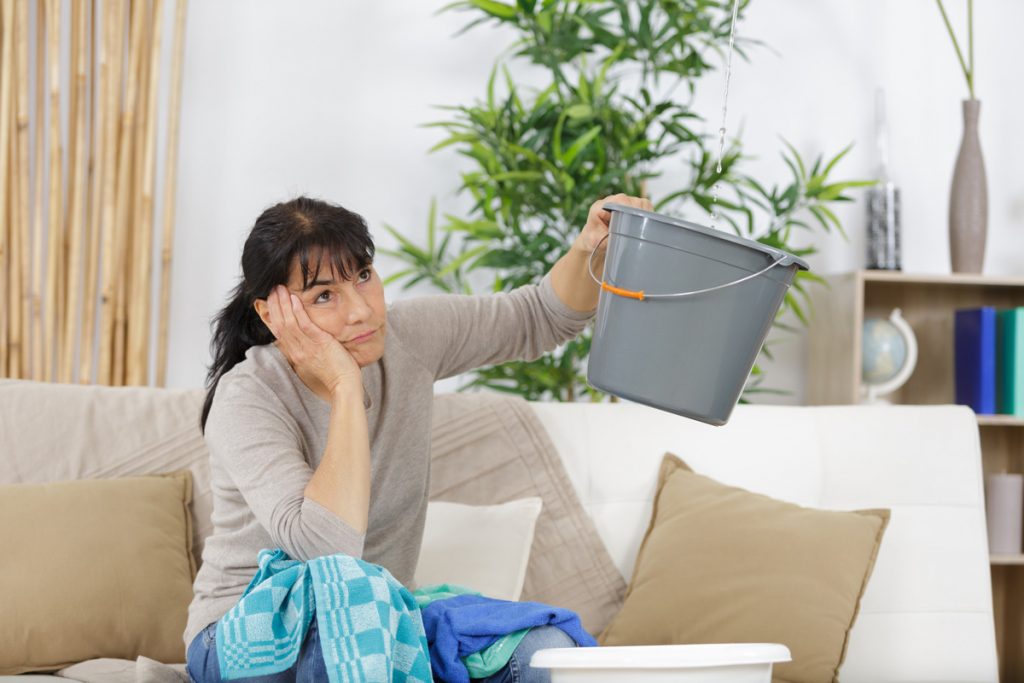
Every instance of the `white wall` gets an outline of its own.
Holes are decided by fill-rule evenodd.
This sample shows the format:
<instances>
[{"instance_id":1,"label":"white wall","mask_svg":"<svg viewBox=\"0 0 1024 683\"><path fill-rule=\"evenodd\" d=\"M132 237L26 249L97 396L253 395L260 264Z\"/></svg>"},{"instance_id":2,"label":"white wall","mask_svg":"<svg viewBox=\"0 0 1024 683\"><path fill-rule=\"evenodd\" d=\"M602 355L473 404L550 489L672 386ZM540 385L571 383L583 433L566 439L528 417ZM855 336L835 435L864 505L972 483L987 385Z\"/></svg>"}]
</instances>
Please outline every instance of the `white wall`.
<instances>
[{"instance_id":1,"label":"white wall","mask_svg":"<svg viewBox=\"0 0 1024 683\"><path fill-rule=\"evenodd\" d=\"M168 384L172 386L201 386L208 361L209 321L236 280L242 242L255 217L268 205L303 192L341 203L367 217L379 247L394 246L381 224L386 222L422 242L431 197L437 197L441 211L459 212L465 202L452 195L461 163L453 153L426 154L442 134L420 125L443 116L433 105L466 103L481 95L492 63L509 41L509 34L485 26L453 39L466 18L459 13L434 14L444 1L356 2L223 0L190 3L185 66ZM754 0L737 32L768 44L751 50L751 62L734 59L728 128L741 128L754 175L769 182L785 182L789 176L778 155L784 136L805 155L836 151L851 141L857 146L836 170L837 177L869 177L872 165L873 92L885 86L889 102L892 168L903 193L904 270L921 273L949 273L946 225L949 184L961 133L960 102L967 91L935 4L929 0L775 0ZM989 182L989 236L985 273L1021 275L1024 269L1024 141L1016 124L1024 107L1024 71L1014 47L1016 28L1024 25L1024 2L993 0L975 6L976 93L982 101L981 136ZM859 201L839 211L851 239L812 235L822 253L810 261L817 272L850 271L863 263L863 203ZM768 367L768 384L795 392L775 402L800 403L803 389L803 338L789 338L774 347L777 360ZM703 81L694 107L709 117L707 131L717 129L723 83L721 71ZM396 268L395 261L383 256L377 261L384 276ZM948 3L959 28L964 26L960 3ZM393 287L389 298L410 295Z\"/></svg>"}]
</instances>

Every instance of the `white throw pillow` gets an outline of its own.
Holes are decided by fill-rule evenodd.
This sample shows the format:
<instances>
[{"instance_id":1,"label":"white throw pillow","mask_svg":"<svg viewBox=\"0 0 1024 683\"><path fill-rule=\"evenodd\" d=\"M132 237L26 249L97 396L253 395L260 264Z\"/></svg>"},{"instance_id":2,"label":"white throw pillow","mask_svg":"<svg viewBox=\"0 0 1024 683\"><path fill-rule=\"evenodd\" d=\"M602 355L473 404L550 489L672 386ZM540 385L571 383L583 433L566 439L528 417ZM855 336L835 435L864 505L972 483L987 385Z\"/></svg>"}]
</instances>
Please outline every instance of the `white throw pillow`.
<instances>
[{"instance_id":1,"label":"white throw pillow","mask_svg":"<svg viewBox=\"0 0 1024 683\"><path fill-rule=\"evenodd\" d=\"M542 508L542 498L530 497L490 506L479 506L433 500L428 503L422 547L414 579L417 587L446 583L459 585L478 591L488 597L514 601L519 599L523 587L537 520Z\"/></svg>"}]
</instances>

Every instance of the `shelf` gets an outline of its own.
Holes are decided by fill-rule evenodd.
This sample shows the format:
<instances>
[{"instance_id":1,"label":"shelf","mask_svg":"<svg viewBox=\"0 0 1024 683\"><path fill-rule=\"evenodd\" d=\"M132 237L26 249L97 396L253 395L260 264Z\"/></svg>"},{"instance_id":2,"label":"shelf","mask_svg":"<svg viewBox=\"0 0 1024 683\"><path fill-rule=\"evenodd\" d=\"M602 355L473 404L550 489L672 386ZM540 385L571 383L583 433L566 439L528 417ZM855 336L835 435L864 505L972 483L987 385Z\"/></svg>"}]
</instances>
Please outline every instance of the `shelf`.
<instances>
[{"instance_id":1,"label":"shelf","mask_svg":"<svg viewBox=\"0 0 1024 683\"><path fill-rule=\"evenodd\" d=\"M992 554L990 557L990 564L994 566L1024 565L1024 554L1012 555L1000 555Z\"/></svg>"},{"instance_id":2,"label":"shelf","mask_svg":"<svg viewBox=\"0 0 1024 683\"><path fill-rule=\"evenodd\" d=\"M858 272L866 282L887 282L913 284L956 285L996 287L1019 287L1024 288L1024 277L1018 276L995 276L964 274L910 274L898 271L863 270Z\"/></svg>"},{"instance_id":3,"label":"shelf","mask_svg":"<svg viewBox=\"0 0 1024 683\"><path fill-rule=\"evenodd\" d=\"M1011 415L976 415L979 426L1001 426L1024 427L1024 418L1018 417Z\"/></svg>"}]
</instances>

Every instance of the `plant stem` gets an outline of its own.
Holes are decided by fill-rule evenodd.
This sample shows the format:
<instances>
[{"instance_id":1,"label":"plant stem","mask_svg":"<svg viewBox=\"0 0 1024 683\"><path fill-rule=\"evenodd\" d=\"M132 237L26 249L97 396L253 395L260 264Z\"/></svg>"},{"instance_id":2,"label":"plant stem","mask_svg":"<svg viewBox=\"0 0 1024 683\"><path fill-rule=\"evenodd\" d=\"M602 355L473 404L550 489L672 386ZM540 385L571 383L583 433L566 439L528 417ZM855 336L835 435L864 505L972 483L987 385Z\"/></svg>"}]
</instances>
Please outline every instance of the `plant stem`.
<instances>
[{"instance_id":1,"label":"plant stem","mask_svg":"<svg viewBox=\"0 0 1024 683\"><path fill-rule=\"evenodd\" d=\"M962 53L943 4L941 0L935 0L938 6L947 29L954 46L956 54L966 79L971 99L974 99L972 74L964 60Z\"/></svg>"},{"instance_id":2,"label":"plant stem","mask_svg":"<svg viewBox=\"0 0 1024 683\"><path fill-rule=\"evenodd\" d=\"M968 35L970 76L969 89L973 100L974 98L974 76L975 72L974 61L973 38L973 0L968 0L967 6L968 8Z\"/></svg>"}]
</instances>

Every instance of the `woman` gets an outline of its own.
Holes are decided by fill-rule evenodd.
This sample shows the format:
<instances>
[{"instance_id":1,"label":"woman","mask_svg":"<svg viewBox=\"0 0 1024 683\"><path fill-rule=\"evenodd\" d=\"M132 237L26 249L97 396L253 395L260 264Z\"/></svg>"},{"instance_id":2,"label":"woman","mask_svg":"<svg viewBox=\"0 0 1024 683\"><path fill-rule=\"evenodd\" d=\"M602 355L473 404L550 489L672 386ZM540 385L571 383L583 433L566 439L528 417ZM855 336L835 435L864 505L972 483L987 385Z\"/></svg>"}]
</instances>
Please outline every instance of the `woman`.
<instances>
[{"instance_id":1,"label":"woman","mask_svg":"<svg viewBox=\"0 0 1024 683\"><path fill-rule=\"evenodd\" d=\"M600 290L588 273L588 261L608 231L610 214L601 207L607 201L649 209L649 201L618 194L592 204L586 224L570 249L538 284L488 296L445 295L405 300L386 307L381 281L373 266L374 246L363 218L341 207L303 197L268 208L257 220L242 250L242 279L215 321L213 355L202 423L210 455L214 532L207 540L184 635L190 675L199 683L220 680L216 656L215 623L236 604L257 571L257 555L262 548L279 548L298 561L341 552L386 567L399 582L410 587L420 548L428 496L429 447L433 382L481 366L517 359L534 359L578 335L593 316ZM506 667L485 681L546 681L546 671L528 669L529 656L538 648L571 646L574 642L554 627L542 627L525 637ZM314 619L294 671L258 680L326 680Z\"/></svg>"}]
</instances>

